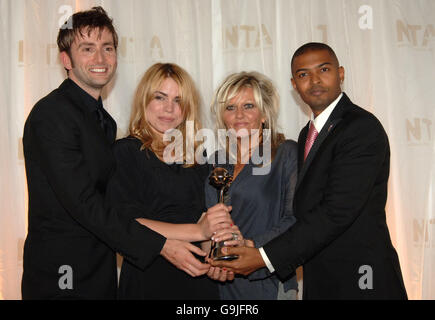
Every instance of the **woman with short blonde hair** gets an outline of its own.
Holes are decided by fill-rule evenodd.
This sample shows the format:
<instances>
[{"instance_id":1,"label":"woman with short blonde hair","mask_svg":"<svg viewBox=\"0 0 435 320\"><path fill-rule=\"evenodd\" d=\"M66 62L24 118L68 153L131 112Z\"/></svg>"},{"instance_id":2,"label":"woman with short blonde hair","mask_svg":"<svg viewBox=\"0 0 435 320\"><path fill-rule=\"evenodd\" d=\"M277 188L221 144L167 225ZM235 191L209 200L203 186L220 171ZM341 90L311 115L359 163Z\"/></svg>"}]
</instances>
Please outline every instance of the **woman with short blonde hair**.
<instances>
[{"instance_id":1,"label":"woman with short blonde hair","mask_svg":"<svg viewBox=\"0 0 435 320\"><path fill-rule=\"evenodd\" d=\"M295 223L292 206L293 197L297 178L297 145L295 141L287 140L277 129L277 121L279 110L279 96L271 80L257 72L240 72L228 76L217 89L212 104L212 110L216 117L216 128L232 131L225 135L225 139L219 139L219 149L211 158L217 167L224 167L232 179L225 196L225 204L232 207L231 215L234 225L227 229L218 231L213 238L217 244L232 235L232 240L226 241L226 245L240 245L254 247L260 247L286 230ZM241 277L220 268L212 267L208 274L213 279L226 282L218 288L222 300L287 300L296 299L297 287L296 276L281 281L275 274L270 274L266 268L261 269L248 277ZM209 208L219 202L213 185L205 184L206 204ZM260 148L265 159L261 164L261 170L257 170L260 164L254 159ZM231 156L224 159L220 154L222 148L227 148L225 154ZM235 158L231 148L237 145ZM269 156L264 155L269 152Z\"/></svg>"},{"instance_id":2,"label":"woman with short blonde hair","mask_svg":"<svg viewBox=\"0 0 435 320\"><path fill-rule=\"evenodd\" d=\"M269 141L271 144L272 160L279 145L285 141L285 136L277 131L278 126L277 121L279 113L279 109L280 99L277 91L271 80L261 73L253 71L254 72L243 72L231 74L225 79L215 93L211 106L212 113L216 118L216 123L217 129L228 129L225 124L223 115L230 101L246 88L252 88L256 106L264 119L261 129L263 133L267 132L266 136L262 135L263 143Z\"/></svg>"}]
</instances>

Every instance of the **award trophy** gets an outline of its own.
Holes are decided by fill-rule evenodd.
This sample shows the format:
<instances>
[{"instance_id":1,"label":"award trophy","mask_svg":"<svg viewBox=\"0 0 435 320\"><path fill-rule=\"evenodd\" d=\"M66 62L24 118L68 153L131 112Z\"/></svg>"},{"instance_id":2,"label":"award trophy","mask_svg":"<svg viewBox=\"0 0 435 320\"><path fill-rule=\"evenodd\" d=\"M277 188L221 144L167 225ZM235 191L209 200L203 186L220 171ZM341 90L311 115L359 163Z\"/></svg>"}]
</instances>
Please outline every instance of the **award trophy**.
<instances>
[{"instance_id":1,"label":"award trophy","mask_svg":"<svg viewBox=\"0 0 435 320\"><path fill-rule=\"evenodd\" d=\"M216 167L213 171L210 177L210 184L219 190L219 203L224 203L224 194L228 189L228 188L231 183L233 178L225 168L220 167ZM226 260L230 261L238 258L238 255L224 255L221 250L224 245L224 241L216 242L212 241L211 245L211 249L209 255L214 260Z\"/></svg>"}]
</instances>

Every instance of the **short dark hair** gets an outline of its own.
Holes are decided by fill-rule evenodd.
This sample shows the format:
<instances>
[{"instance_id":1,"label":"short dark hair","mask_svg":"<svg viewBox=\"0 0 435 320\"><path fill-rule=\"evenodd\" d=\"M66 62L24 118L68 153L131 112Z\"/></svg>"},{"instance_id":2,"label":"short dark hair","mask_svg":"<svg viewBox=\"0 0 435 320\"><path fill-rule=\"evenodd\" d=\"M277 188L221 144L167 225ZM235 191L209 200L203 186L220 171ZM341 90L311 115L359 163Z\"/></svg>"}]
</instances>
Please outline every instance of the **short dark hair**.
<instances>
[{"instance_id":1,"label":"short dark hair","mask_svg":"<svg viewBox=\"0 0 435 320\"><path fill-rule=\"evenodd\" d=\"M293 63L295 58L304 54L310 51L316 51L325 50L329 52L336 60L337 61L337 65L339 65L338 59L333 49L328 45L324 43L315 42L311 42L303 45L296 50L291 60L291 66L293 66Z\"/></svg>"},{"instance_id":2,"label":"short dark hair","mask_svg":"<svg viewBox=\"0 0 435 320\"><path fill-rule=\"evenodd\" d=\"M91 10L78 12L72 15L59 30L57 41L58 47L60 52L66 52L70 55L70 49L76 35L80 34L83 37L83 32L87 31L88 35L92 32L91 31L98 28L101 33L105 27L112 33L115 49L118 47L118 36L113 25L113 19L110 18L102 7L98 6L99 7L93 7Z\"/></svg>"}]
</instances>

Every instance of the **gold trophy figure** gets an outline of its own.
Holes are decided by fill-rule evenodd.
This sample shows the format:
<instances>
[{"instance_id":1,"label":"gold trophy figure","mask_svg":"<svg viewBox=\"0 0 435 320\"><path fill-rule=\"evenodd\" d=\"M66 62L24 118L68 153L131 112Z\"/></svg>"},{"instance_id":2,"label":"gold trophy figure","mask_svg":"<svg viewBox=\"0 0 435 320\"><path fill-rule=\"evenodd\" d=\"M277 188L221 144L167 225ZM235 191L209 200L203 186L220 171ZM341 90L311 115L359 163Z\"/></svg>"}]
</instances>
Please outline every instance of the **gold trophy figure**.
<instances>
[{"instance_id":1,"label":"gold trophy figure","mask_svg":"<svg viewBox=\"0 0 435 320\"><path fill-rule=\"evenodd\" d=\"M210 177L210 184L219 190L219 203L224 203L224 195L232 181L233 178L225 168L220 167L216 167L213 171ZM209 255L214 260L233 260L239 257L236 255L224 255L221 250L224 245L224 241L217 242L212 241L211 245L211 249Z\"/></svg>"}]
</instances>

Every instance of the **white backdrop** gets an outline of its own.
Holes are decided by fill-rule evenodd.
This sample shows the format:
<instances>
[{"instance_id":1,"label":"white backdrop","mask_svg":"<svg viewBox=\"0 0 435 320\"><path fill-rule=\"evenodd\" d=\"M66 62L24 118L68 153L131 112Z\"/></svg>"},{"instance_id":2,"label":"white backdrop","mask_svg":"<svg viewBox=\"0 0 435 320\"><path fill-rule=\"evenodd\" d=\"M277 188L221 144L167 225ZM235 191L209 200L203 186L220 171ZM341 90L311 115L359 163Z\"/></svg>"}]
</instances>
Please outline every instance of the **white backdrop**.
<instances>
[{"instance_id":1,"label":"white backdrop","mask_svg":"<svg viewBox=\"0 0 435 320\"><path fill-rule=\"evenodd\" d=\"M59 25L72 13L98 5L103 6L114 19L120 37L118 73L104 94L104 105L118 122L120 138L126 134L133 93L139 78L153 62L175 62L191 73L201 91L204 110L203 119L205 126L212 127L213 120L209 116L209 105L214 88L230 72L257 70L272 78L281 95L280 125L288 138L297 139L298 133L308 119L308 111L290 85L290 58L294 51L305 42L314 41L326 42L333 47L346 71L344 89L354 102L374 113L381 121L389 135L392 153L387 216L391 236L399 255L406 287L410 299L435 299L435 206L434 202L435 160L434 124L435 78L434 39L435 0L156 0L0 0L0 219L0 299L20 299L23 245L27 227L27 192L21 139L25 120L35 102L58 86L65 77L58 58L56 39Z\"/></svg>"}]
</instances>

